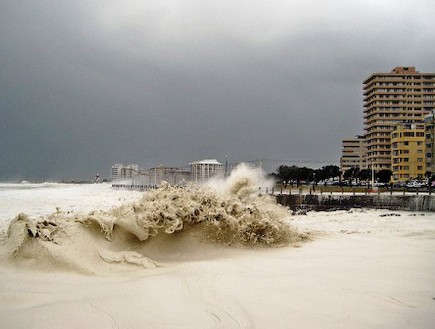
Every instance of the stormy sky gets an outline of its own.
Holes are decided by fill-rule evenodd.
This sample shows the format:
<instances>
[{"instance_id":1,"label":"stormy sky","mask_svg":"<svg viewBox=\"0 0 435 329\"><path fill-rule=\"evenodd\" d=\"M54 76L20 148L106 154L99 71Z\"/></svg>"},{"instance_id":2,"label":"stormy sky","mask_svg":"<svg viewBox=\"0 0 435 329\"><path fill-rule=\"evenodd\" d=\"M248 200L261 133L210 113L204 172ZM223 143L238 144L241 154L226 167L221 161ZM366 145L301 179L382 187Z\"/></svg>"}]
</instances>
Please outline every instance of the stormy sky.
<instances>
[{"instance_id":1,"label":"stormy sky","mask_svg":"<svg viewBox=\"0 0 435 329\"><path fill-rule=\"evenodd\" d=\"M1 0L0 5L0 181L17 180L90 179L97 173L106 178L113 163L136 163L145 168L157 165L182 166L196 160L213 157L224 163L226 154L232 162L260 159L288 159L318 161L319 165L337 162L341 152L341 138L362 134L362 81L374 72L389 72L395 66L414 66L421 72L435 72L435 2L431 0L354 1L294 0L161 0L157 1L137 0L35 0L31 1Z\"/></svg>"}]
</instances>

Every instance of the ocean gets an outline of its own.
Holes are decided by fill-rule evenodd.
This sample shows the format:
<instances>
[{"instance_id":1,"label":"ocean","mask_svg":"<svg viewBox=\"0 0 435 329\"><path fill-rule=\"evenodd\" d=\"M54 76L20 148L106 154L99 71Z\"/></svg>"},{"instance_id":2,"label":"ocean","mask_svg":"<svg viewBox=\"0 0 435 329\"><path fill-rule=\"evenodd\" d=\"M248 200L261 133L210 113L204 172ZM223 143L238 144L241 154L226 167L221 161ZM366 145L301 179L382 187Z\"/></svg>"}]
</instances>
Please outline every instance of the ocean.
<instances>
[{"instance_id":1,"label":"ocean","mask_svg":"<svg viewBox=\"0 0 435 329\"><path fill-rule=\"evenodd\" d=\"M0 224L8 221L20 213L24 213L32 217L47 216L57 211L57 208L65 212L88 212L94 210L106 210L128 201L133 201L140 197L140 193L135 191L121 190L115 190L111 188L111 184L106 183L96 184L73 184L51 183L40 183L36 184L28 183L0 183Z\"/></svg>"}]
</instances>

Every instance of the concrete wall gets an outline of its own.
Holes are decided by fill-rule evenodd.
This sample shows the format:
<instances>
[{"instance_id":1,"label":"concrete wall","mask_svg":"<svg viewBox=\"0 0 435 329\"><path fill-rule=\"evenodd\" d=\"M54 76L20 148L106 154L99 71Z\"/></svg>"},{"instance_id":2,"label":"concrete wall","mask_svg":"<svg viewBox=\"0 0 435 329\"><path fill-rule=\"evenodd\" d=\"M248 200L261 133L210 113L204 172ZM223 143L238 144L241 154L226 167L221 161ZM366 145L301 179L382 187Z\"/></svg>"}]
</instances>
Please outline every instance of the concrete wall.
<instances>
[{"instance_id":1,"label":"concrete wall","mask_svg":"<svg viewBox=\"0 0 435 329\"><path fill-rule=\"evenodd\" d=\"M276 195L277 202L292 209L296 209L302 207L311 207L318 210L322 210L334 208L348 209L358 207L377 208L381 208L397 210L422 211L431 212L435 211L435 195Z\"/></svg>"}]
</instances>

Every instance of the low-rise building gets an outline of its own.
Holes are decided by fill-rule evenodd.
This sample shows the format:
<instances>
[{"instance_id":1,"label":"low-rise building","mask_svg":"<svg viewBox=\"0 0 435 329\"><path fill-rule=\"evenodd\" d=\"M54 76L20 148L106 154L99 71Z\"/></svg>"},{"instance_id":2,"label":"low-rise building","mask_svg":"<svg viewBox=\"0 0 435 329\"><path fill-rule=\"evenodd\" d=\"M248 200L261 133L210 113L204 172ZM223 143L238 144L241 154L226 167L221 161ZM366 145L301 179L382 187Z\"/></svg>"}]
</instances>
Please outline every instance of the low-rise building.
<instances>
[{"instance_id":1,"label":"low-rise building","mask_svg":"<svg viewBox=\"0 0 435 329\"><path fill-rule=\"evenodd\" d=\"M423 180L425 176L425 142L424 123L399 123L394 125L391 135L391 151L392 175L391 180L393 183L404 182L414 179Z\"/></svg>"},{"instance_id":2,"label":"low-rise building","mask_svg":"<svg viewBox=\"0 0 435 329\"><path fill-rule=\"evenodd\" d=\"M187 183L191 178L191 174L190 170L185 168L171 167L158 166L145 170L141 170L140 176L147 177L149 184L159 186L163 180L171 185L183 185Z\"/></svg>"},{"instance_id":3,"label":"low-rise building","mask_svg":"<svg viewBox=\"0 0 435 329\"><path fill-rule=\"evenodd\" d=\"M213 177L224 177L224 168L223 164L219 162L215 159L204 159L206 160L197 161L190 163L191 180L196 183L202 183L208 180Z\"/></svg>"},{"instance_id":4,"label":"low-rise building","mask_svg":"<svg viewBox=\"0 0 435 329\"><path fill-rule=\"evenodd\" d=\"M115 180L126 179L130 179L137 175L139 171L139 166L136 164L131 164L127 165L121 164L116 164L112 165L111 170L110 180L114 181Z\"/></svg>"}]
</instances>

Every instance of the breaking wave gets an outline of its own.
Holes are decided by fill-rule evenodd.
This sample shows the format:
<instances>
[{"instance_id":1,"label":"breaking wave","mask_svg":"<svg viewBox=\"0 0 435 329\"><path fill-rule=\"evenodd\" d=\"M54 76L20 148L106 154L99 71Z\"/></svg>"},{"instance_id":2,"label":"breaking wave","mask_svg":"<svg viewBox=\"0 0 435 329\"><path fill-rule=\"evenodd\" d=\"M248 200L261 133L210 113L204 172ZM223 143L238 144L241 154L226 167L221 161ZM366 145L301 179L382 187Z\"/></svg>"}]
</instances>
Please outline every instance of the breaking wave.
<instances>
[{"instance_id":1,"label":"breaking wave","mask_svg":"<svg viewBox=\"0 0 435 329\"><path fill-rule=\"evenodd\" d=\"M189 185L181 188L164 183L158 189L144 193L143 197L134 203L126 204L109 211L95 211L86 215L66 213L59 210L46 218L32 219L24 214L19 214L10 224L3 238L3 259L7 259L16 264L26 264L43 269L67 269L90 273L101 272L100 262L108 271L119 265L138 265L146 268L159 266L161 260L166 261L171 259L170 255L176 251L175 260L187 259L190 252L198 255L198 249L214 248L218 244L234 246L283 246L304 241L308 236L292 228L288 222L289 213L287 209L279 205L269 195L258 195L259 180L266 180L260 171L241 166L226 180L213 181L205 185Z\"/></svg>"}]
</instances>

